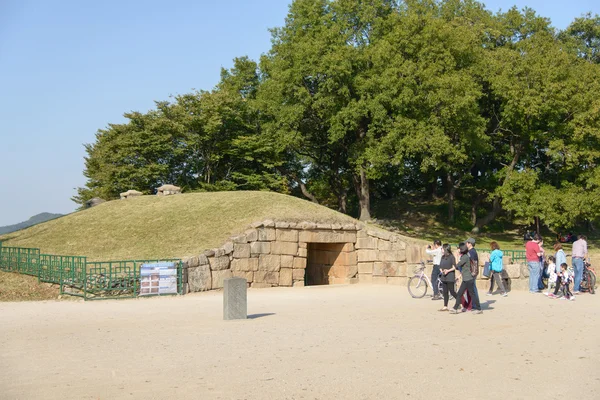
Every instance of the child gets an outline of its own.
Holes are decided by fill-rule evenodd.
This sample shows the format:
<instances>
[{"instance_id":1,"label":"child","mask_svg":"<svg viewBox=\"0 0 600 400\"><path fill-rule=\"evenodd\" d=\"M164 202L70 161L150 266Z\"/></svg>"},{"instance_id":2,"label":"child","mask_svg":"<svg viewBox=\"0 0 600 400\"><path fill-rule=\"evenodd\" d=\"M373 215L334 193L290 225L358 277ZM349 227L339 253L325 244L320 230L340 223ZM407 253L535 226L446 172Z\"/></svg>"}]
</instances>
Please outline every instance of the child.
<instances>
[{"instance_id":1,"label":"child","mask_svg":"<svg viewBox=\"0 0 600 400\"><path fill-rule=\"evenodd\" d=\"M568 265L565 263L561 263L561 271L560 275L563 295L563 299L570 300L574 300L575 298L571 292L569 287L573 279L573 275L568 270Z\"/></svg>"},{"instance_id":2,"label":"child","mask_svg":"<svg viewBox=\"0 0 600 400\"><path fill-rule=\"evenodd\" d=\"M549 256L548 259L548 264L549 262L547 269L549 275L547 283L547 291L545 294L546 296L550 296L550 291L551 287L556 285L557 283L557 277L555 261L555 257L553 256Z\"/></svg>"}]
</instances>

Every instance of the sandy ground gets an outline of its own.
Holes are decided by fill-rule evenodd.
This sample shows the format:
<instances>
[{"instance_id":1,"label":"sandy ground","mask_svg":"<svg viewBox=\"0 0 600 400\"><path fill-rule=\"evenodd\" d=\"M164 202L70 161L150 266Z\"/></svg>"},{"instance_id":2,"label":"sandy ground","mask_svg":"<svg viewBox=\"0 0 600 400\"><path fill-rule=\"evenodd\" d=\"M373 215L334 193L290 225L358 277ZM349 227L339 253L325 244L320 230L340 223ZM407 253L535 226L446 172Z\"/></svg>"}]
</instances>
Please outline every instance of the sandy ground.
<instances>
[{"instance_id":1,"label":"sandy ground","mask_svg":"<svg viewBox=\"0 0 600 400\"><path fill-rule=\"evenodd\" d=\"M222 293L218 292L167 298L92 302L0 303L0 399L424 399L445 398L476 399L532 399L551 398L598 399L600 389L600 347L598 343L600 295L581 295L573 302L554 300L524 292L514 292L507 298L484 296L484 315L450 315L436 311L442 302L410 298L404 286L347 286L249 290L249 319L244 321L222 321Z\"/></svg>"}]
</instances>

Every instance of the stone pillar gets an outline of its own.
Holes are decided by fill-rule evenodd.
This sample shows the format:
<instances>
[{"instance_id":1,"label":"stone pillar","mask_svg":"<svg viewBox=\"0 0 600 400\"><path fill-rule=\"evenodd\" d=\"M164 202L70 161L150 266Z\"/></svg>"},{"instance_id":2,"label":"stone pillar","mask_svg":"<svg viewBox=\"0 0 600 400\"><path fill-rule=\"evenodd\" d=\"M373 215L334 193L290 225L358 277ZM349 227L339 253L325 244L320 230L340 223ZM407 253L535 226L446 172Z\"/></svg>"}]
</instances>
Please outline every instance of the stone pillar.
<instances>
[{"instance_id":1,"label":"stone pillar","mask_svg":"<svg viewBox=\"0 0 600 400\"><path fill-rule=\"evenodd\" d=\"M247 281L243 278L228 278L223 281L224 285L223 310L223 316L224 320L245 319L247 318Z\"/></svg>"}]
</instances>

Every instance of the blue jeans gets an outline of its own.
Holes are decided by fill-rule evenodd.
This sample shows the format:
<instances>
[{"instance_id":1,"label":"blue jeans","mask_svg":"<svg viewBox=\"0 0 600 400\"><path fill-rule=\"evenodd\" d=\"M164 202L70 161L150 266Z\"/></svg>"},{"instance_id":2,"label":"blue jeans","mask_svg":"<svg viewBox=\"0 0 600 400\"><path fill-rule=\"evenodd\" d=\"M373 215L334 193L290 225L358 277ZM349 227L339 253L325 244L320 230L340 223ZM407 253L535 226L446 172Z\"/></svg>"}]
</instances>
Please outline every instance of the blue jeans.
<instances>
[{"instance_id":1,"label":"blue jeans","mask_svg":"<svg viewBox=\"0 0 600 400\"><path fill-rule=\"evenodd\" d=\"M572 264L574 271L574 282L573 291L576 292L580 291L580 286L582 279L584 265L583 263L583 259L574 257L573 259L572 257Z\"/></svg>"},{"instance_id":2,"label":"blue jeans","mask_svg":"<svg viewBox=\"0 0 600 400\"><path fill-rule=\"evenodd\" d=\"M540 267L540 263L537 261L528 261L529 277L529 292L539 292L538 283L540 276L541 271Z\"/></svg>"}]
</instances>

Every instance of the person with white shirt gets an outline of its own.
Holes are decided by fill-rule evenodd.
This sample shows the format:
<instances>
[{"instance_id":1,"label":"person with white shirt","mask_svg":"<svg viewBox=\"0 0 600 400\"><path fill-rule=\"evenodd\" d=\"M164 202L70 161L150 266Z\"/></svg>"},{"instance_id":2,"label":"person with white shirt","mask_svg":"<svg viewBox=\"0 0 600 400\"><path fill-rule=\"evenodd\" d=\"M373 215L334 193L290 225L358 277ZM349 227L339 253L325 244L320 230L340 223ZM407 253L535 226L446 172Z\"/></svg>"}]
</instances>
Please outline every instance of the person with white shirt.
<instances>
[{"instance_id":1,"label":"person with white shirt","mask_svg":"<svg viewBox=\"0 0 600 400\"><path fill-rule=\"evenodd\" d=\"M547 258L549 263L547 268L549 276L547 282L547 291L545 294L548 296L553 295L550 293L552 285L558 285L560 284L557 280L558 275L556 270L555 257L551 256Z\"/></svg>"},{"instance_id":2,"label":"person with white shirt","mask_svg":"<svg viewBox=\"0 0 600 400\"><path fill-rule=\"evenodd\" d=\"M573 243L572 250L572 264L574 272L574 280L573 293L577 295L580 291L580 285L582 280L584 265L584 259L588 257L587 241L585 235L579 235L578 240Z\"/></svg>"},{"instance_id":3,"label":"person with white shirt","mask_svg":"<svg viewBox=\"0 0 600 400\"><path fill-rule=\"evenodd\" d=\"M431 245L428 245L425 251L429 255L433 255L433 269L431 279L433 286L433 290L434 294L432 300L440 300L441 298L439 291L439 286L440 264L443 252L442 244L440 240L435 240L433 243L433 249Z\"/></svg>"}]
</instances>

